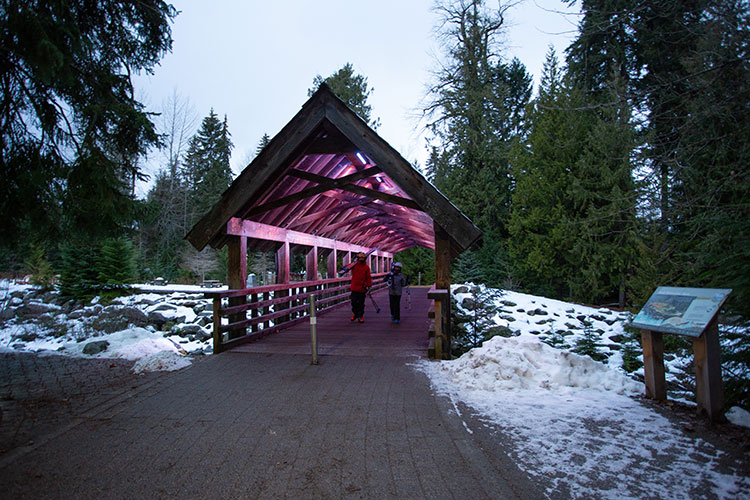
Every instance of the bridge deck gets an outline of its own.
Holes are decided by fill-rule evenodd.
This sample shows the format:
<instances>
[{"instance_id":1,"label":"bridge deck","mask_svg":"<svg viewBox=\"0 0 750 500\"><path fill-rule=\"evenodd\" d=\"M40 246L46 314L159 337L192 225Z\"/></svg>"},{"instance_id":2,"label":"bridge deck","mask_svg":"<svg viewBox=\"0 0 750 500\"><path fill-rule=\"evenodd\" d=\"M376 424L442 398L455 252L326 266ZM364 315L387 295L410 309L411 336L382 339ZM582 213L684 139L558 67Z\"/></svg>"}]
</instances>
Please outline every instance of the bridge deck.
<instances>
[{"instance_id":1,"label":"bridge deck","mask_svg":"<svg viewBox=\"0 0 750 500\"><path fill-rule=\"evenodd\" d=\"M427 356L429 320L427 314L429 307L426 287L416 288L411 286L411 308L407 307L408 299L406 292L401 300L401 322L397 326L391 320L387 290L382 290L374 293L374 298L380 308L380 313L376 313L371 300L366 300L364 324L350 322L351 310L348 303L319 317L317 325L318 356L340 355L376 357L383 356L396 357ZM299 324L255 341L235 347L231 352L275 353L292 354L311 354L311 335L309 322L305 321Z\"/></svg>"}]
</instances>

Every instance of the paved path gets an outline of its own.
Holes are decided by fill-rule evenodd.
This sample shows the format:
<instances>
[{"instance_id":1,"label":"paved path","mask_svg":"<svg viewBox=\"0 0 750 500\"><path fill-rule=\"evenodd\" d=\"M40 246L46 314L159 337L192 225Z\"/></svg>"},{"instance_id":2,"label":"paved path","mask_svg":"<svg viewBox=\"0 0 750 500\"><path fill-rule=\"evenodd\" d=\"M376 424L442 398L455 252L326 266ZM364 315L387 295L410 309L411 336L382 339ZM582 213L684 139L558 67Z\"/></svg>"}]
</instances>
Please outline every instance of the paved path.
<instances>
[{"instance_id":1,"label":"paved path","mask_svg":"<svg viewBox=\"0 0 750 500\"><path fill-rule=\"evenodd\" d=\"M127 498L360 499L543 499L542 490L512 463L494 431L472 415L458 415L450 401L431 392L427 378L411 366L418 357L334 355L321 355L321 365L311 366L308 354L232 351L202 359L185 370L141 378L125 373L115 374L121 391L87 399L95 405L63 416L54 431L36 437L33 444L0 454L0 481L3 498L66 498L87 499ZM29 375L36 385L47 378L35 370ZM16 379L2 386L24 386L23 380ZM336 317L321 318L319 329Z\"/></svg>"}]
</instances>

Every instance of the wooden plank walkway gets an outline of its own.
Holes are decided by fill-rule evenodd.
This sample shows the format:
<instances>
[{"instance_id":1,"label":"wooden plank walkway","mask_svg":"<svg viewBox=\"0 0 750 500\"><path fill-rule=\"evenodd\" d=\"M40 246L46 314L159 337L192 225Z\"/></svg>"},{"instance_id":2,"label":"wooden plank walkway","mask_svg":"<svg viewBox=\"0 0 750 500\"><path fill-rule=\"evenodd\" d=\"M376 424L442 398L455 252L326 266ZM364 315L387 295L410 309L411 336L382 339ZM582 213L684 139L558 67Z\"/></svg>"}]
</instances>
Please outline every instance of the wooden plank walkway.
<instances>
[{"instance_id":1,"label":"wooden plank walkway","mask_svg":"<svg viewBox=\"0 0 750 500\"><path fill-rule=\"evenodd\" d=\"M365 309L365 324L350 323L351 309L349 302L319 317L317 326L318 354L321 357L336 355L376 357L398 357L427 356L429 320L427 315L430 303L427 297L428 287L411 288L411 309L407 307L407 297L406 292L401 301L401 322L397 325L392 323L389 308L389 301L386 289L373 293L374 298L380 308L380 314L376 313L371 301L367 298ZM230 352L301 354L311 355L311 335L309 322L306 321L277 333L234 348Z\"/></svg>"}]
</instances>

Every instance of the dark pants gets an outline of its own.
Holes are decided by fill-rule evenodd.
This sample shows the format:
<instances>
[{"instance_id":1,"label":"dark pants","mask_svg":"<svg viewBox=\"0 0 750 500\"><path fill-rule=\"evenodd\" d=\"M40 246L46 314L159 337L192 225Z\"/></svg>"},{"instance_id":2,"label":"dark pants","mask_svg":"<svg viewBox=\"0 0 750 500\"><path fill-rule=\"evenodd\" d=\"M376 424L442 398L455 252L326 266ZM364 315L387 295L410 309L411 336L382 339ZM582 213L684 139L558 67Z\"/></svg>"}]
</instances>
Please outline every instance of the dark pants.
<instances>
[{"instance_id":1,"label":"dark pants","mask_svg":"<svg viewBox=\"0 0 750 500\"><path fill-rule=\"evenodd\" d=\"M393 319L400 321L400 305L401 295L389 295L390 305L390 311Z\"/></svg>"},{"instance_id":2,"label":"dark pants","mask_svg":"<svg viewBox=\"0 0 750 500\"><path fill-rule=\"evenodd\" d=\"M363 317L364 313L365 303L365 292L361 292L351 291L351 300L352 312L355 317Z\"/></svg>"}]
</instances>

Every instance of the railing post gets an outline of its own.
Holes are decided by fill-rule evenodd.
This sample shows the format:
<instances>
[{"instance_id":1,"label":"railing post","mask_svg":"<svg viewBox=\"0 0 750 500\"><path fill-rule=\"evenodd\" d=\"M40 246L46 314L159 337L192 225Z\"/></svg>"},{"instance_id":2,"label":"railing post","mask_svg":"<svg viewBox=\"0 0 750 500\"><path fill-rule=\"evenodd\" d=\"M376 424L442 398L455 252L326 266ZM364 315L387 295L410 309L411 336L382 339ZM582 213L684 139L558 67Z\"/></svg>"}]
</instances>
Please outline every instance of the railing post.
<instances>
[{"instance_id":1,"label":"railing post","mask_svg":"<svg viewBox=\"0 0 750 500\"><path fill-rule=\"evenodd\" d=\"M222 343L221 320L221 297L213 297L213 351L215 355L223 351Z\"/></svg>"},{"instance_id":2,"label":"railing post","mask_svg":"<svg viewBox=\"0 0 750 500\"><path fill-rule=\"evenodd\" d=\"M310 315L311 337L312 365L318 365L317 346L317 336L316 327L317 321L315 301L315 294L310 295Z\"/></svg>"}]
</instances>

